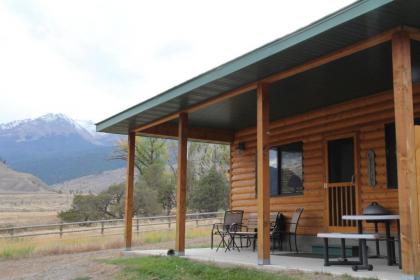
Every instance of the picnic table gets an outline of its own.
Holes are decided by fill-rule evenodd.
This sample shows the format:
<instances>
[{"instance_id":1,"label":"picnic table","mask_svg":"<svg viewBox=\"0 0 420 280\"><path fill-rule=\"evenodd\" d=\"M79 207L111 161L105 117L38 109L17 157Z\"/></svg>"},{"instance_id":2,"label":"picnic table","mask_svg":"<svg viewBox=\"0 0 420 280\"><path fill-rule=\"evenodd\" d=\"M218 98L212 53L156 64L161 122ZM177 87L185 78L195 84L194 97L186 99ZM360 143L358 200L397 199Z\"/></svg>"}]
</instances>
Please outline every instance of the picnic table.
<instances>
[{"instance_id":1,"label":"picnic table","mask_svg":"<svg viewBox=\"0 0 420 280\"><path fill-rule=\"evenodd\" d=\"M399 240L400 236L400 215L345 215L341 217L344 220L356 221L357 223L358 233L361 234L363 233L363 221L367 222L371 222L375 223L375 231L377 231L377 223L383 223L385 226L385 235L387 255L387 261L388 265L392 265L397 263L396 261L395 252L394 239L391 235L391 222L397 222L397 235ZM399 267L401 268L401 243L398 239L399 263Z\"/></svg>"}]
</instances>

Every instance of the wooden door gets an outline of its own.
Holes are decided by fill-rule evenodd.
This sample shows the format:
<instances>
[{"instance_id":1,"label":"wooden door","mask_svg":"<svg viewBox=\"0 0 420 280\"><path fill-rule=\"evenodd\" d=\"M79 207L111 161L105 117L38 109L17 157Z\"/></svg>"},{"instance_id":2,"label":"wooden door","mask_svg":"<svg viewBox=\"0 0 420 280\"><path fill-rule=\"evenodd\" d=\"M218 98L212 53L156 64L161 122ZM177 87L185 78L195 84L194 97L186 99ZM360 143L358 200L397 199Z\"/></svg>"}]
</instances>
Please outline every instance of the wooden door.
<instances>
[{"instance_id":1,"label":"wooden door","mask_svg":"<svg viewBox=\"0 0 420 280\"><path fill-rule=\"evenodd\" d=\"M326 173L324 186L326 195L326 217L328 230L332 232L343 232L355 230L356 225L354 221L349 221L341 219L343 215L356 215L358 206L358 190L357 177L358 173L357 146L357 136L352 134L339 137L340 138L329 138L325 140L325 169Z\"/></svg>"}]
</instances>

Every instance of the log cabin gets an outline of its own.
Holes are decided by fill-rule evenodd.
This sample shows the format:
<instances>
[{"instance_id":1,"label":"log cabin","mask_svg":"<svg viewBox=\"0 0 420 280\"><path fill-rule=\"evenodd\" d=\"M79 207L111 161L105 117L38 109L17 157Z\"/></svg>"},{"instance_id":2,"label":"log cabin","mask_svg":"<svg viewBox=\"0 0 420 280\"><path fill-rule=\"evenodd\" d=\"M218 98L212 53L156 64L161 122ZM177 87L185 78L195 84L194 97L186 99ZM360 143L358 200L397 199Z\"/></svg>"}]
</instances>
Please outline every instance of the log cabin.
<instances>
[{"instance_id":1,"label":"log cabin","mask_svg":"<svg viewBox=\"0 0 420 280\"><path fill-rule=\"evenodd\" d=\"M243 209L246 213L258 213L258 264L268 264L270 260L269 216L271 211L279 211L289 216L296 207L305 207L297 234L303 237L311 237L320 232L346 232L355 230L355 224L340 218L345 214L360 214L369 203L377 202L400 216L402 268L403 274L409 279L420 279L420 125L420 70L420 0L361 0L293 33L276 40L183 83L111 117L97 124L97 131L128 135L129 153L127 170L126 223L125 237L127 250L131 247L134 153L135 136L142 135L178 139L178 165L176 221L176 253L182 256L185 248L187 141L199 141L228 144L231 148L230 191L230 204L232 209Z\"/></svg>"}]
</instances>

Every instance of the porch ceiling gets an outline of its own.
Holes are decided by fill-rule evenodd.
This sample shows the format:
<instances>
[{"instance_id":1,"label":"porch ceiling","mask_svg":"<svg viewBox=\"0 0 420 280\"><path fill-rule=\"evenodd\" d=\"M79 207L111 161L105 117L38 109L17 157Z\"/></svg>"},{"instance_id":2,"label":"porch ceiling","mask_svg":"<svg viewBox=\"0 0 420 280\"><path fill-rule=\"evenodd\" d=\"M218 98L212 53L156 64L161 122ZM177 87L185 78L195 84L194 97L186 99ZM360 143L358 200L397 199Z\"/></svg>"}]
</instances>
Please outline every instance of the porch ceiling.
<instances>
[{"instance_id":1,"label":"porch ceiling","mask_svg":"<svg viewBox=\"0 0 420 280\"><path fill-rule=\"evenodd\" d=\"M133 128L144 125L250 83L340 49L400 25L420 27L420 1L364 0L355 3L304 28L277 40L203 74L97 124L97 131L126 134ZM390 44L385 44L351 56L293 77L273 85L270 90L271 104L271 118L275 119L365 95L391 87L390 55ZM231 99L225 102L191 114L191 124L195 126L225 128L235 130L255 124L255 94L249 93Z\"/></svg>"},{"instance_id":2,"label":"porch ceiling","mask_svg":"<svg viewBox=\"0 0 420 280\"><path fill-rule=\"evenodd\" d=\"M273 84L269 87L270 107L270 120L275 120L361 97L377 93L392 88L392 75L391 46L388 42L377 46L300 74L291 77ZM190 114L189 119L191 126L228 129L235 131L256 125L256 94L254 90L249 92L229 99L225 101ZM413 42L413 69L420 69L420 43ZM419 72L413 71L414 82L420 82Z\"/></svg>"}]
</instances>

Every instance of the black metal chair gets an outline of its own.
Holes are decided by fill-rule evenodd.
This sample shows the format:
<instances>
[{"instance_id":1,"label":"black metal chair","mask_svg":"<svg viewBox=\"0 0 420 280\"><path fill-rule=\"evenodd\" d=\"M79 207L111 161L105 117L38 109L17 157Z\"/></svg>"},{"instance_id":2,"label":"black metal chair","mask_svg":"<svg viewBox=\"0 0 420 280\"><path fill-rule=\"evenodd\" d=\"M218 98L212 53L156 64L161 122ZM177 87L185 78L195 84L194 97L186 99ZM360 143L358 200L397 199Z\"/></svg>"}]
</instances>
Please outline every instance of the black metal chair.
<instances>
[{"instance_id":1,"label":"black metal chair","mask_svg":"<svg viewBox=\"0 0 420 280\"><path fill-rule=\"evenodd\" d=\"M276 220L270 231L271 247L272 251L273 250L277 248L279 249L282 247L282 243L283 233L286 229L286 222L285 217L280 211L277 215Z\"/></svg>"},{"instance_id":2,"label":"black metal chair","mask_svg":"<svg viewBox=\"0 0 420 280\"><path fill-rule=\"evenodd\" d=\"M246 225L238 224L233 224L230 226L228 231L229 235L229 240L227 243L226 251L231 249L231 248L239 250L239 248L249 247L252 246L254 252L256 248L256 243L258 236L257 228L258 224L258 217L257 213L250 213L248 216ZM285 223L284 216L279 212L270 212L270 238L273 246L276 241L279 243L281 242L281 230L285 230ZM240 244L238 244L235 239L235 238L239 237ZM243 244L244 239L246 241L246 245Z\"/></svg>"},{"instance_id":3,"label":"black metal chair","mask_svg":"<svg viewBox=\"0 0 420 280\"><path fill-rule=\"evenodd\" d=\"M292 251L292 247L291 243L292 235L294 238L295 250L298 254L299 253L297 243L297 234L296 236L299 221L302 213L304 210L304 208L297 208L293 214L290 222L285 223L289 225L289 229L286 231L281 231L279 232L283 237L288 236L289 247L290 251Z\"/></svg>"},{"instance_id":4,"label":"black metal chair","mask_svg":"<svg viewBox=\"0 0 420 280\"><path fill-rule=\"evenodd\" d=\"M213 249L214 243L214 236L217 235L221 236L221 240L217 248L217 251L221 246L228 247L228 244L224 238L229 237L229 228L233 225L242 225L243 215L244 211L242 210L227 210L229 211L225 211L223 223L217 223L213 224L211 234L211 249Z\"/></svg>"}]
</instances>

